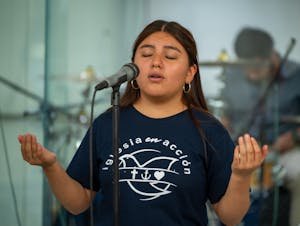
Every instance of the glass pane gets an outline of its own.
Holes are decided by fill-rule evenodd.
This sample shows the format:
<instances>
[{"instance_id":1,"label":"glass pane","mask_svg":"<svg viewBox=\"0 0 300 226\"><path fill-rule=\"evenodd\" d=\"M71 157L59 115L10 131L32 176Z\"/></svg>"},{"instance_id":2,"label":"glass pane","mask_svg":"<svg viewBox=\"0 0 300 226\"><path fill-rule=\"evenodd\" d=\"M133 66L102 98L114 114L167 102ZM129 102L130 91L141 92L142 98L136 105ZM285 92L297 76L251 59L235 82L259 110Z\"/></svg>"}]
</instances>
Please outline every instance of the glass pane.
<instances>
[{"instance_id":1,"label":"glass pane","mask_svg":"<svg viewBox=\"0 0 300 226\"><path fill-rule=\"evenodd\" d=\"M42 173L40 169L31 166L23 161L17 137L19 134L23 134L29 131L37 135L41 142L43 142L42 119L40 107L43 99L44 48L44 1L26 0L24 1L0 1L0 28L1 32L0 39L0 87L1 92L0 99L0 119L1 131L0 148L1 152L0 165L0 188L1 192L0 199L0 210L1 225L18 225L16 214L19 216L19 220L22 225L41 225L42 212Z\"/></svg>"}]
</instances>

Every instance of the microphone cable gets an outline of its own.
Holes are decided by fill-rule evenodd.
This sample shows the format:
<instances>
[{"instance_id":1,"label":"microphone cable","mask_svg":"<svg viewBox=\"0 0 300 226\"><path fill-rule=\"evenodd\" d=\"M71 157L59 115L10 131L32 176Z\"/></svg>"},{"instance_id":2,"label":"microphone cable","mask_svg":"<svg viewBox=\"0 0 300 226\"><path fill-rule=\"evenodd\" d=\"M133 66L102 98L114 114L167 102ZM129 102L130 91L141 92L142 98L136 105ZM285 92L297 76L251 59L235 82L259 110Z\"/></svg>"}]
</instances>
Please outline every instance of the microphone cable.
<instances>
[{"instance_id":1,"label":"microphone cable","mask_svg":"<svg viewBox=\"0 0 300 226\"><path fill-rule=\"evenodd\" d=\"M1 136L2 137L4 153L5 153L5 158L7 163L7 167L9 182L12 194L13 202L13 204L17 221L18 225L19 226L21 226L20 214L19 214L17 201L15 189L12 178L11 168L9 158L7 146L4 130L4 126L3 119L4 118L0 117ZM0 110L0 115L2 115L1 108Z\"/></svg>"},{"instance_id":2,"label":"microphone cable","mask_svg":"<svg viewBox=\"0 0 300 226\"><path fill-rule=\"evenodd\" d=\"M90 226L94 226L94 225L93 200L92 196L93 190L93 124L94 106L95 98L97 90L96 88L93 93L91 105L90 124L89 129L90 127L89 136L89 173L90 191Z\"/></svg>"}]
</instances>

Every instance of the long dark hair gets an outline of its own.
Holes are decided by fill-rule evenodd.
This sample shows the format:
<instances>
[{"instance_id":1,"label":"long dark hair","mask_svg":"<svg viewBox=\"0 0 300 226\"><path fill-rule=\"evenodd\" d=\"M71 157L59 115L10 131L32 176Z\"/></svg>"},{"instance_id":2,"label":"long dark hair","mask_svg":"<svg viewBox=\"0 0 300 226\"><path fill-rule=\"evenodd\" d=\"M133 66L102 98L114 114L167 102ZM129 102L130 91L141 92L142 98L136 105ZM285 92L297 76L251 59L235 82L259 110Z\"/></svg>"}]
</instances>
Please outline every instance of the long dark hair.
<instances>
[{"instance_id":1,"label":"long dark hair","mask_svg":"<svg viewBox=\"0 0 300 226\"><path fill-rule=\"evenodd\" d=\"M200 121L196 119L196 118L193 112L193 109L204 112L209 114L208 108L205 100L200 79L199 64L197 56L198 55L196 43L193 36L190 31L178 23L172 21L170 22L162 20L156 20L146 26L134 42L131 60L133 61L136 51L141 42L150 35L156 32L162 31L167 33L171 35L183 46L186 51L188 55L189 61L189 67L194 65L197 67L197 71L191 83L191 90L187 93L183 92L183 97L188 109L189 115L191 119L197 128L202 141L203 141L204 149L205 167L208 168L208 158L207 147L206 143L208 142L204 132L200 126ZM139 90L132 88L131 84L127 84L125 92L121 98L120 103L120 107L126 107L131 105L135 103L138 99L140 95Z\"/></svg>"},{"instance_id":2,"label":"long dark hair","mask_svg":"<svg viewBox=\"0 0 300 226\"><path fill-rule=\"evenodd\" d=\"M194 39L192 34L185 28L176 22L170 22L162 20L156 20L146 26L136 39L134 43L131 60L133 61L136 51L141 42L150 35L156 32L162 31L167 33L171 35L183 46L186 51L188 55L189 61L189 66L195 65L197 67L197 71L191 84L191 89L189 93L183 93L183 96L188 109L195 108L203 111L208 112L207 104L206 103L202 89L200 78L199 67L197 56L198 55L197 50L196 43ZM139 90L133 89L129 83L126 88L125 92L120 101L121 107L125 107L131 105L137 101L140 95Z\"/></svg>"}]
</instances>

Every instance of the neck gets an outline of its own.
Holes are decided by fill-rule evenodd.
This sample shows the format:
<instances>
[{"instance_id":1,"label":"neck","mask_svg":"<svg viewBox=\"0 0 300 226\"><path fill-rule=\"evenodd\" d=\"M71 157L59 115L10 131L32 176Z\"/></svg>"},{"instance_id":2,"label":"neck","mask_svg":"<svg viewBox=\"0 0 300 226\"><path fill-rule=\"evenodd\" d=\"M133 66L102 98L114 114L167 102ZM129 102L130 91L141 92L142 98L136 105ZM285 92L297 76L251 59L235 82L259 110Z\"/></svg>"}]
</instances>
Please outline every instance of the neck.
<instances>
[{"instance_id":1,"label":"neck","mask_svg":"<svg viewBox=\"0 0 300 226\"><path fill-rule=\"evenodd\" d=\"M171 98L170 100L166 100L158 98L146 98L145 96L141 96L134 104L134 107L139 111L145 115L152 118L162 118L174 115L183 111L187 109L187 107L184 103L182 99L183 98Z\"/></svg>"}]
</instances>

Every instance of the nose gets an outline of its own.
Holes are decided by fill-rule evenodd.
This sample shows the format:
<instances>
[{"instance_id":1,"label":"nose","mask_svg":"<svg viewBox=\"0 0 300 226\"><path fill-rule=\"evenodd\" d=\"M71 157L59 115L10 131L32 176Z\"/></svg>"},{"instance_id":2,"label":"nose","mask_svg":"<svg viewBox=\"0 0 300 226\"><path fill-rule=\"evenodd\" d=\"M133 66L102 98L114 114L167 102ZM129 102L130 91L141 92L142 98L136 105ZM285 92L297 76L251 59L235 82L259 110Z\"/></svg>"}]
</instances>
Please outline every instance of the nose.
<instances>
[{"instance_id":1,"label":"nose","mask_svg":"<svg viewBox=\"0 0 300 226\"><path fill-rule=\"evenodd\" d=\"M162 58L160 55L161 54L154 54L152 60L152 65L150 65L154 68L162 68L163 65Z\"/></svg>"}]
</instances>

